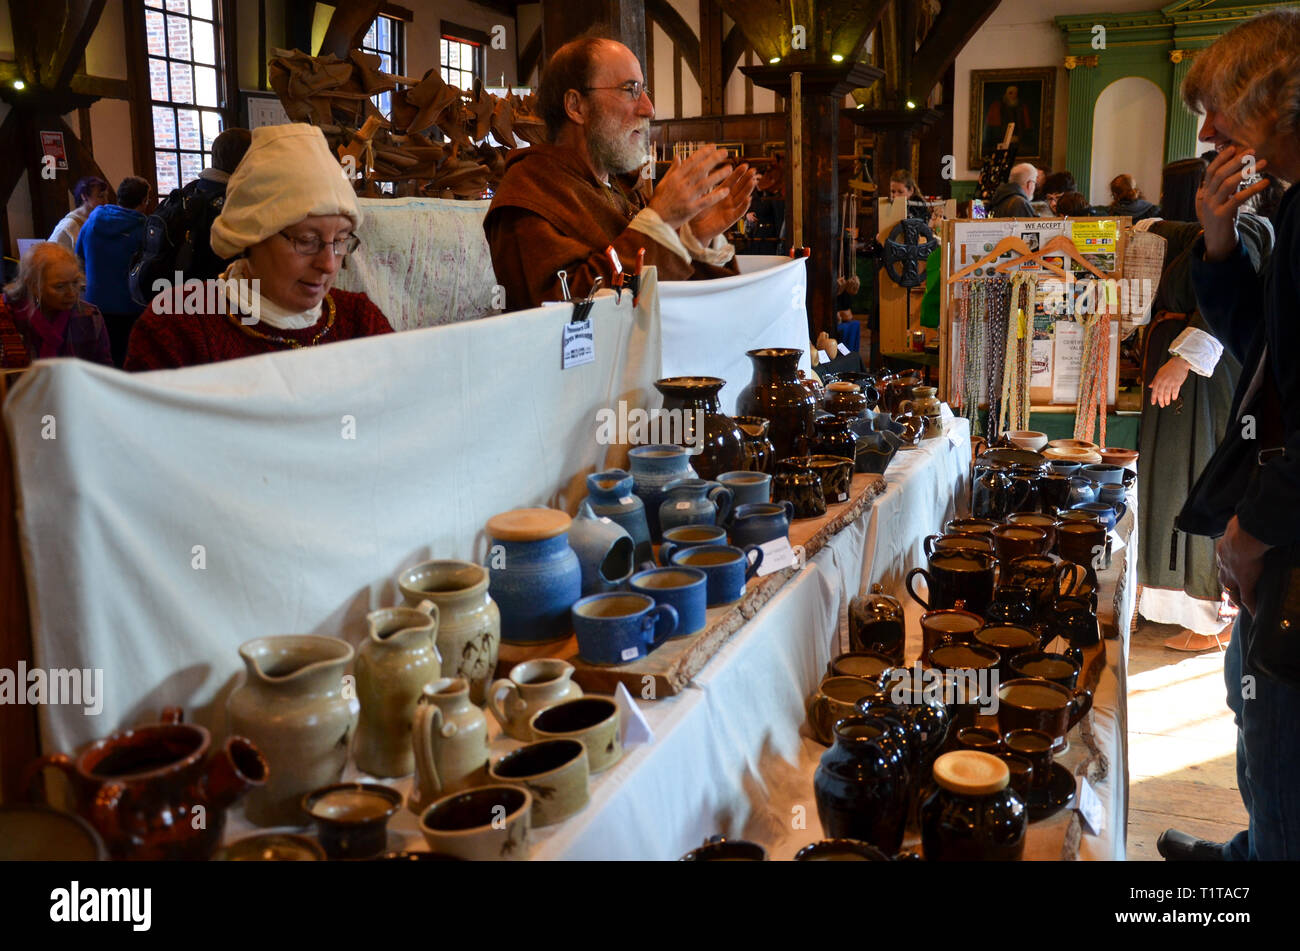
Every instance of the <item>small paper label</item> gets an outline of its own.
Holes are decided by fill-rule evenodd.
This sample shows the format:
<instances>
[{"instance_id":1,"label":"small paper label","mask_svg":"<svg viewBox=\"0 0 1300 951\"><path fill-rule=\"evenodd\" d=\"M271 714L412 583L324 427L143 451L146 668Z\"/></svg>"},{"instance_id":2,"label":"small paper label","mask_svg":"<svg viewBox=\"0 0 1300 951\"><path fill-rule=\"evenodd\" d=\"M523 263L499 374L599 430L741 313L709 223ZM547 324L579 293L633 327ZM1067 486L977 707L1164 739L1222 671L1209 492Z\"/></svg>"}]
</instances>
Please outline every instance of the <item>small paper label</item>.
<instances>
[{"instance_id":1,"label":"small paper label","mask_svg":"<svg viewBox=\"0 0 1300 951\"><path fill-rule=\"evenodd\" d=\"M562 370L594 362L594 337L591 318L581 321L564 324L562 338Z\"/></svg>"},{"instance_id":2,"label":"small paper label","mask_svg":"<svg viewBox=\"0 0 1300 951\"><path fill-rule=\"evenodd\" d=\"M634 647L625 648L621 653L621 659L625 661L629 661L637 659L640 653L638 648Z\"/></svg>"},{"instance_id":3,"label":"small paper label","mask_svg":"<svg viewBox=\"0 0 1300 951\"><path fill-rule=\"evenodd\" d=\"M838 352L842 355L847 355L851 352L849 350L843 342L838 342Z\"/></svg>"},{"instance_id":4,"label":"small paper label","mask_svg":"<svg viewBox=\"0 0 1300 951\"><path fill-rule=\"evenodd\" d=\"M675 504L675 510L685 510L691 507L691 502L679 502Z\"/></svg>"},{"instance_id":5,"label":"small paper label","mask_svg":"<svg viewBox=\"0 0 1300 951\"><path fill-rule=\"evenodd\" d=\"M1105 808L1093 787L1086 777L1080 776L1079 781L1077 810L1093 835L1101 835L1105 827Z\"/></svg>"},{"instance_id":6,"label":"small paper label","mask_svg":"<svg viewBox=\"0 0 1300 951\"><path fill-rule=\"evenodd\" d=\"M796 563L796 557L787 536L782 537L765 542L759 546L763 552L763 560L756 573L760 578L792 566Z\"/></svg>"},{"instance_id":7,"label":"small paper label","mask_svg":"<svg viewBox=\"0 0 1300 951\"><path fill-rule=\"evenodd\" d=\"M848 493L842 492L837 494L837 502L844 502L849 498Z\"/></svg>"},{"instance_id":8,"label":"small paper label","mask_svg":"<svg viewBox=\"0 0 1300 951\"><path fill-rule=\"evenodd\" d=\"M647 745L654 742L654 734L636 702L625 683L620 681L615 689L614 700L620 711L619 724L622 744L626 750L641 744ZM654 691L654 680L648 676L642 678L641 696L645 699L653 699L656 695Z\"/></svg>"},{"instance_id":9,"label":"small paper label","mask_svg":"<svg viewBox=\"0 0 1300 951\"><path fill-rule=\"evenodd\" d=\"M630 495L619 500L619 505L629 506L634 504L634 499Z\"/></svg>"}]
</instances>

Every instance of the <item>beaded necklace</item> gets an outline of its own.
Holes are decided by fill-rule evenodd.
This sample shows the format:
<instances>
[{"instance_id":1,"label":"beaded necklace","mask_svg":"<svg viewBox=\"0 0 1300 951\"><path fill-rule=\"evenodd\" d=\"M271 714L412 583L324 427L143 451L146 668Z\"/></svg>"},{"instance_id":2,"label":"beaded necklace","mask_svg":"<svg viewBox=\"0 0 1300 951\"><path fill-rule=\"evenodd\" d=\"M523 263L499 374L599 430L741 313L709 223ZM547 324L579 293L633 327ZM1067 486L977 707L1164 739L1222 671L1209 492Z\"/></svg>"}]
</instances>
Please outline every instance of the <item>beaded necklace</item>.
<instances>
[{"instance_id":1,"label":"beaded necklace","mask_svg":"<svg viewBox=\"0 0 1300 951\"><path fill-rule=\"evenodd\" d=\"M233 315L228 308L226 315L229 321L238 329L249 337L288 346L292 349L298 349L315 345L329 332L335 323L336 313L335 306L331 296L327 294L324 299L326 315L326 325L312 339L305 344L297 340L276 335L266 334L254 330Z\"/></svg>"}]
</instances>

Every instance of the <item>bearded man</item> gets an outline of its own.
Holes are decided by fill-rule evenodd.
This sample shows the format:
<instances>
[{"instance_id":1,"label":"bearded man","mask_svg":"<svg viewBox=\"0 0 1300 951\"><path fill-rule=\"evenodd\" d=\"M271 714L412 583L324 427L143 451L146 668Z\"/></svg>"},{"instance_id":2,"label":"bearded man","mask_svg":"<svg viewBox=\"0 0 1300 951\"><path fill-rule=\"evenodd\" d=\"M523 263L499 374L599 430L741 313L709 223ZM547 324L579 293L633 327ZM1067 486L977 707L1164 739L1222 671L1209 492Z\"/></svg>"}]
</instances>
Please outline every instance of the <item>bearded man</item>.
<instances>
[{"instance_id":1,"label":"bearded man","mask_svg":"<svg viewBox=\"0 0 1300 951\"><path fill-rule=\"evenodd\" d=\"M572 296L585 295L599 275L608 288L616 271L606 249L612 245L626 270L633 267L640 249L645 248L644 264L657 267L660 280L711 278L737 274L733 248L723 235L746 211L758 176L746 164L732 170L722 149L705 149L673 164L648 199L638 186L650 151L649 120L655 115L637 58L623 43L585 36L559 48L544 69L538 103L551 141L513 151L484 223L497 279L505 289L507 309L522 309L563 297L557 271L565 270Z\"/></svg>"}]
</instances>

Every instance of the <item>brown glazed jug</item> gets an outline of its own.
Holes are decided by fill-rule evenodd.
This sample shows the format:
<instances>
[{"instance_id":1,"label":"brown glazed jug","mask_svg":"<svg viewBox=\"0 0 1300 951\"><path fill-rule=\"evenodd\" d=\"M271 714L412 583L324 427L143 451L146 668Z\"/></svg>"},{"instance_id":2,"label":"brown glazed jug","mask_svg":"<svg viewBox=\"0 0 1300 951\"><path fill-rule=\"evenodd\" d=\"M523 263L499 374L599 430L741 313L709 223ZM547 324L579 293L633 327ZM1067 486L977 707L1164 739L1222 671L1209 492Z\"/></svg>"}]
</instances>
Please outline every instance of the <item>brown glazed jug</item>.
<instances>
[{"instance_id":1,"label":"brown glazed jug","mask_svg":"<svg viewBox=\"0 0 1300 951\"><path fill-rule=\"evenodd\" d=\"M304 635L286 635L253 639L239 648L246 667L246 681L233 691L227 703L230 732L249 737L265 755L270 771L268 782L249 795L245 810L247 818L256 825L300 825L306 820L300 808L303 794L339 782L346 765L356 720L351 689L345 691L344 671L355 655L351 645L338 638Z\"/></svg>"},{"instance_id":2,"label":"brown glazed jug","mask_svg":"<svg viewBox=\"0 0 1300 951\"><path fill-rule=\"evenodd\" d=\"M746 352L753 364L753 376L737 398L736 413L743 416L757 416L770 420L769 437L774 447L776 460L807 454L809 441L813 434L813 423L817 408L816 399L799 381L796 371L802 350L785 348L763 348Z\"/></svg>"},{"instance_id":3,"label":"brown glazed jug","mask_svg":"<svg viewBox=\"0 0 1300 951\"><path fill-rule=\"evenodd\" d=\"M714 480L722 473L741 469L745 459L744 435L733 419L721 413L719 394L727 381L714 377L674 377L657 380L654 385L663 396L663 410L680 410L681 422L678 444L690 449L700 449L698 453L692 456L692 466L701 479ZM697 429L697 423L702 423L702 428Z\"/></svg>"},{"instance_id":4,"label":"brown glazed jug","mask_svg":"<svg viewBox=\"0 0 1300 951\"><path fill-rule=\"evenodd\" d=\"M436 645L436 634L439 624L439 609L431 600L424 600L416 607L395 607L372 612L367 615L368 636L358 650L355 667L357 696L361 705L357 729L355 761L360 770L377 777L406 776L415 770L415 759L409 738L417 701L426 685L438 680L442 673L442 660Z\"/></svg>"},{"instance_id":5,"label":"brown glazed jug","mask_svg":"<svg viewBox=\"0 0 1300 951\"><path fill-rule=\"evenodd\" d=\"M216 851L224 830L226 809L247 789L262 787L268 775L267 763L251 740L234 735L211 757L211 734L201 726L181 723L181 710L172 707L163 713L163 723L120 732L98 741L74 759L62 753L43 757L28 767L26 784L31 794L44 787L42 769L51 765L66 773L77 803L77 811L96 828L114 860L206 860Z\"/></svg>"}]
</instances>

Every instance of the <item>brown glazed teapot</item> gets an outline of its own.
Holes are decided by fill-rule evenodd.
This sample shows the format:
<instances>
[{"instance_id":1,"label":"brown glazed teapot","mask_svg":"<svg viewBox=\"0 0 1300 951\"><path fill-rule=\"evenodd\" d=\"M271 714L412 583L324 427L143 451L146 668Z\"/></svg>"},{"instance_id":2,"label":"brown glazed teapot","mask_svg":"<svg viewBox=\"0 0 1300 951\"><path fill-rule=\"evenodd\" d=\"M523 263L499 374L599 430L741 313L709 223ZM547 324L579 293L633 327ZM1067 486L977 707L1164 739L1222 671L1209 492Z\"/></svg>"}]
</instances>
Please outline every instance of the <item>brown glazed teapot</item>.
<instances>
[{"instance_id":1,"label":"brown glazed teapot","mask_svg":"<svg viewBox=\"0 0 1300 951\"><path fill-rule=\"evenodd\" d=\"M227 809L247 788L264 784L268 771L266 761L250 740L233 736L211 757L211 734L201 726L182 723L179 708L167 709L160 724L123 731L95 742L74 759L63 753L42 757L27 768L27 785L30 795L38 785L44 793L43 768L51 766L61 769L69 779L79 812L100 833L114 860L207 860L220 843Z\"/></svg>"}]
</instances>

